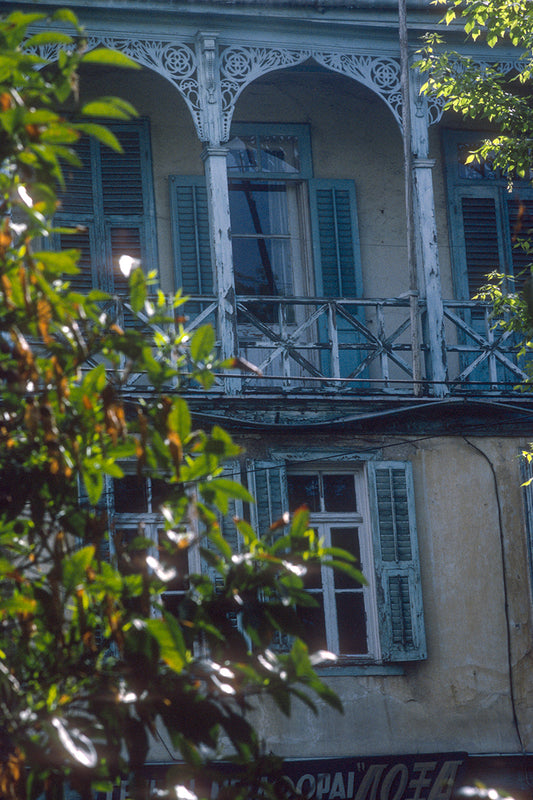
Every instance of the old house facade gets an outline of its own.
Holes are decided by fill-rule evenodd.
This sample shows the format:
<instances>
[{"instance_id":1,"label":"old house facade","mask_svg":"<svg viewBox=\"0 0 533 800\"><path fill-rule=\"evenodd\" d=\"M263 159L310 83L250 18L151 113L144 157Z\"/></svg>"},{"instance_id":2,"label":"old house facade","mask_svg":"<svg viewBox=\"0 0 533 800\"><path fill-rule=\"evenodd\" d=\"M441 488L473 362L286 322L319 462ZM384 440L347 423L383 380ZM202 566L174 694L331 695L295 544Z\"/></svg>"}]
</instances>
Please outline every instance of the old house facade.
<instances>
[{"instance_id":1,"label":"old house facade","mask_svg":"<svg viewBox=\"0 0 533 800\"><path fill-rule=\"evenodd\" d=\"M466 167L463 153L477 135L420 94L418 72L402 70L397 1L388 0L203 1L72 0L93 46L101 44L126 52L142 67L139 71L95 68L81 77L84 96L117 94L130 100L140 112L139 120L114 126L126 153L123 159L93 142L82 149L83 171L70 176L59 219L82 226L74 243L82 251L80 285L122 291L117 257L125 252L156 271L163 291L185 290L189 328L212 321L222 355L239 355L260 367L261 374L230 372L218 377L210 392L189 389L187 400L203 425L220 420L247 449L242 461L231 465L256 494L255 522L264 529L282 511L306 501L322 537L357 554L369 583L364 587L317 575L309 580L320 605L307 620L310 644L337 652L339 661L323 671L346 705L343 717L324 707L316 718L302 706L287 721L265 706L256 713L267 748L288 758L287 772L305 795L323 799L444 800L478 780L522 798L531 797L533 733L531 537L519 455L531 438L531 399L517 388L527 376L509 338L493 329L488 309L472 298L487 272L495 268L517 275L525 262L512 243L518 219L533 213L533 188L516 183L513 194L489 165ZM426 0L408 0L409 60L438 17ZM153 516L149 492L136 510L115 496L116 524L129 525L134 514ZM154 776L171 751L162 745L152 753ZM145 390L141 377L130 386L132 396Z\"/></svg>"}]
</instances>

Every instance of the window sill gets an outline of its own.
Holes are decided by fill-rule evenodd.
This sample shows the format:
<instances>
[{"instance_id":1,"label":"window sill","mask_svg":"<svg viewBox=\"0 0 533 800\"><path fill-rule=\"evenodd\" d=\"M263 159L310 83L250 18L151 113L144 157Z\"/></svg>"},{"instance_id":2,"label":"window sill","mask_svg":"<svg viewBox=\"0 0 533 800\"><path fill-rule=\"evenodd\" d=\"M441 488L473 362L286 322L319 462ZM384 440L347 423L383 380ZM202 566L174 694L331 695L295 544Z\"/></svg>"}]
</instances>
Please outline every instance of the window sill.
<instances>
[{"instance_id":1,"label":"window sill","mask_svg":"<svg viewBox=\"0 0 533 800\"><path fill-rule=\"evenodd\" d=\"M339 662L338 664L325 667L316 667L317 674L321 677L360 676L374 676L405 675L404 667L400 664L365 664L347 663Z\"/></svg>"}]
</instances>

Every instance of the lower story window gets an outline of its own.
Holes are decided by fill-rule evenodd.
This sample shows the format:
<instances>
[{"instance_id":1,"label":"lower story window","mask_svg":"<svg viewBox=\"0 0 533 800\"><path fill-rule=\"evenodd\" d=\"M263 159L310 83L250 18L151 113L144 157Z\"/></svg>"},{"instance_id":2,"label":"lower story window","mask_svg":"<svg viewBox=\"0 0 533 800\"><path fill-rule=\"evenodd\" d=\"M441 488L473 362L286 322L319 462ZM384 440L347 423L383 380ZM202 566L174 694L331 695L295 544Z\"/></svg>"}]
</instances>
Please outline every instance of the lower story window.
<instances>
[{"instance_id":1,"label":"lower story window","mask_svg":"<svg viewBox=\"0 0 533 800\"><path fill-rule=\"evenodd\" d=\"M264 533L279 520L287 510L293 511L305 504L310 510L310 523L327 546L343 548L353 555L366 580L364 585L343 573L319 566L309 569L304 579L308 591L315 597L316 606L301 610L302 634L310 650L327 649L337 654L341 662L386 662L426 659L426 650L411 464L402 462L382 461L354 464L343 460L305 463L292 460L251 461L248 466L248 483L257 503L251 508L252 522L260 533ZM290 642L277 642L284 649Z\"/></svg>"},{"instance_id":2,"label":"lower story window","mask_svg":"<svg viewBox=\"0 0 533 800\"><path fill-rule=\"evenodd\" d=\"M311 650L326 649L341 656L356 656L368 655L379 658L379 645L376 633L377 617L374 599L375 595L372 576L363 584L342 572L319 566L309 569L304 579L306 587L316 600L317 606L300 610L304 638ZM325 546L345 549L355 558L355 565L367 575L373 559L363 470L349 472L327 470L308 472L287 472L289 507L291 511L305 503L311 511L311 523Z\"/></svg>"}]
</instances>

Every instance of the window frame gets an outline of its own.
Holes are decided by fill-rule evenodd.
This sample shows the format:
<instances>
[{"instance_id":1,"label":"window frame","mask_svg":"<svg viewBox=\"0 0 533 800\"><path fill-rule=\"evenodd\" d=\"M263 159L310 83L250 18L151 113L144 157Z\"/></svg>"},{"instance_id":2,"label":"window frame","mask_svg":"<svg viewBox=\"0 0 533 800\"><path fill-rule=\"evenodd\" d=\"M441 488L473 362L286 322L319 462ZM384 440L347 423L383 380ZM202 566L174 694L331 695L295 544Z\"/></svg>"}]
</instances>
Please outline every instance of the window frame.
<instances>
[{"instance_id":1,"label":"window frame","mask_svg":"<svg viewBox=\"0 0 533 800\"><path fill-rule=\"evenodd\" d=\"M427 658L421 576L414 496L413 469L409 461L384 461L377 459L354 459L353 453L345 454L322 450L304 450L299 453L284 449L270 454L268 459L249 459L246 464L248 487L256 499L256 503L250 507L252 525L262 535L289 510L287 480L287 470L300 470L306 464L315 466L324 460L330 469L336 467L345 472L349 465L363 469L368 490L367 498L374 559L371 579L374 583L378 622L377 631L380 650L379 658L373 660L370 656L344 660L340 658L333 670L344 667L357 670L357 665L384 665L384 669L396 669L396 662L422 661ZM400 544L397 555L391 559L387 550L392 542ZM410 552L406 558L405 550L406 542Z\"/></svg>"},{"instance_id":2,"label":"window frame","mask_svg":"<svg viewBox=\"0 0 533 800\"><path fill-rule=\"evenodd\" d=\"M313 260L312 244L310 234L310 210L308 200L307 185L313 174L310 134L307 124L278 124L237 122L232 124L229 143L236 137L243 136L248 138L256 137L259 150L261 137L295 136L298 140L300 168L297 172L268 171L258 170L247 172L227 171L228 191L231 199L232 185L242 182L286 185L287 221L287 233L262 233L248 234L235 232L236 226L232 221L232 241L257 241L262 240L266 242L287 241L289 245L290 291L278 294L280 297L309 296L315 291L316 281L315 271L311 267ZM256 292L244 296L261 296Z\"/></svg>"},{"instance_id":3,"label":"window frame","mask_svg":"<svg viewBox=\"0 0 533 800\"><path fill-rule=\"evenodd\" d=\"M465 198L493 200L498 246L498 264L494 266L499 272L514 276L513 249L510 231L510 200L523 199L533 203L533 188L528 180L517 180L513 182L513 189L510 193L507 179L504 175L484 176L477 178L468 178L460 174L458 154L459 145L463 143L472 149L484 139L495 134L485 131L442 129L442 143L446 183L449 233L454 292L457 298L470 300L469 282L464 221L461 202Z\"/></svg>"},{"instance_id":4,"label":"window frame","mask_svg":"<svg viewBox=\"0 0 533 800\"><path fill-rule=\"evenodd\" d=\"M306 475L318 475L349 474L353 476L357 503L357 511L341 512L325 511L324 506L323 481L319 478L319 495L321 510L310 513L310 526L314 528L327 547L331 546L331 532L333 528L357 528L361 564L354 565L362 571L367 582L362 588L366 629L367 649L366 653L340 653L336 603L336 596L341 591L335 588L335 575L333 570L325 566L321 567L322 593L324 605L326 640L326 649L336 654L342 663L365 661L381 661L381 652L378 625L374 563L373 538L372 534L369 501L369 490L365 466L348 462L337 464L319 462L310 466L301 467L295 462L287 466L287 479L291 474Z\"/></svg>"}]
</instances>

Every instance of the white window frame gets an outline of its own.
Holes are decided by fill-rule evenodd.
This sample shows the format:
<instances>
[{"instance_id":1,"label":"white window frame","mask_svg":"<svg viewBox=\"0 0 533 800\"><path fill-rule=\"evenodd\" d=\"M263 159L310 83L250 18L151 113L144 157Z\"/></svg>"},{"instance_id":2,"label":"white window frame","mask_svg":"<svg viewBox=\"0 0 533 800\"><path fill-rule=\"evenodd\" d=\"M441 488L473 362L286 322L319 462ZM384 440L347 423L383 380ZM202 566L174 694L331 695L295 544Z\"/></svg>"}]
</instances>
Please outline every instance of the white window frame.
<instances>
[{"instance_id":1,"label":"white window frame","mask_svg":"<svg viewBox=\"0 0 533 800\"><path fill-rule=\"evenodd\" d=\"M335 596L334 571L326 566L321 567L322 591L323 595L327 649L343 660L356 661L379 661L381 657L378 611L377 607L372 533L370 511L368 482L364 465L354 465L347 463L338 464L325 463L299 467L296 462L287 466L287 475L295 474L302 475L345 474L353 475L358 512L328 512L324 510L324 497L322 491L322 480L319 478L321 512L311 512L310 523L326 546L331 546L330 532L332 528L356 527L358 531L361 564L354 565L362 571L367 582L362 588L366 621L367 652L363 654L340 653Z\"/></svg>"},{"instance_id":2,"label":"white window frame","mask_svg":"<svg viewBox=\"0 0 533 800\"><path fill-rule=\"evenodd\" d=\"M110 555L112 559L116 555L115 540L117 529L124 530L139 531L140 524L144 525L141 535L153 542L148 554L158 559L159 530L164 530L164 516L153 509L152 500L152 492L151 477L144 477L146 483L147 505L147 510L131 513L115 511L114 502L114 488L113 479L110 479L109 495L110 499L109 515L110 519ZM188 548L188 566L189 574L202 572L202 567L199 544L198 542ZM162 593L161 602L164 596L183 596L186 590L169 590ZM197 533L195 520L190 525L195 527L194 533ZM125 470L125 475L131 474Z\"/></svg>"}]
</instances>

